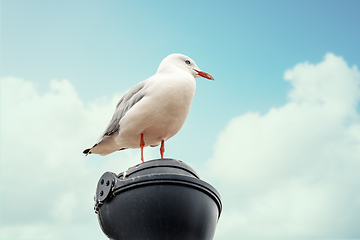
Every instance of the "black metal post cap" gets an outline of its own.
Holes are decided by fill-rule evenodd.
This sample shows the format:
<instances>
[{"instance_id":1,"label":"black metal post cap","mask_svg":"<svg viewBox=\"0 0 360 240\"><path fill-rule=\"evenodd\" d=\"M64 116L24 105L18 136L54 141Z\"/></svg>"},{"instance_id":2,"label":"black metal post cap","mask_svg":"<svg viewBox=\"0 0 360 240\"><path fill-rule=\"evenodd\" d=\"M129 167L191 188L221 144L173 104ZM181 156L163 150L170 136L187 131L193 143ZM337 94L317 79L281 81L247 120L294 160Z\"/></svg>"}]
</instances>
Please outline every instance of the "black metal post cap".
<instances>
[{"instance_id":1,"label":"black metal post cap","mask_svg":"<svg viewBox=\"0 0 360 240\"><path fill-rule=\"evenodd\" d=\"M209 184L201 180L193 169L181 161L170 159L156 159L139 164L117 175L108 171L102 175L98 183L95 198L95 211L98 215L99 223L103 231L112 240L141 240L145 239L154 240L213 240L216 226L222 210L222 205L220 196L216 189Z\"/></svg>"}]
</instances>

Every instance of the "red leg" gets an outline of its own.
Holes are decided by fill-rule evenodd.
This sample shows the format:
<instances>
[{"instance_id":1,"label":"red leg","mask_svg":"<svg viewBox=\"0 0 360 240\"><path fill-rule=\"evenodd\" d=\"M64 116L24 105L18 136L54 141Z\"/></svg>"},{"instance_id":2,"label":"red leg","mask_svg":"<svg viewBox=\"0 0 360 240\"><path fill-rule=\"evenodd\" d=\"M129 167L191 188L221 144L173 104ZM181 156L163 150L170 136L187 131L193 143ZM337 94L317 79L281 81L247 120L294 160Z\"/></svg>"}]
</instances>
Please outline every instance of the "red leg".
<instances>
[{"instance_id":1,"label":"red leg","mask_svg":"<svg viewBox=\"0 0 360 240\"><path fill-rule=\"evenodd\" d=\"M165 150L164 144L164 140L162 140L160 149L161 159L163 159L163 157Z\"/></svg>"},{"instance_id":2,"label":"red leg","mask_svg":"<svg viewBox=\"0 0 360 240\"><path fill-rule=\"evenodd\" d=\"M145 147L145 142L143 136L143 134L141 134L140 144L141 152L141 161L144 162L143 151L144 145Z\"/></svg>"}]
</instances>

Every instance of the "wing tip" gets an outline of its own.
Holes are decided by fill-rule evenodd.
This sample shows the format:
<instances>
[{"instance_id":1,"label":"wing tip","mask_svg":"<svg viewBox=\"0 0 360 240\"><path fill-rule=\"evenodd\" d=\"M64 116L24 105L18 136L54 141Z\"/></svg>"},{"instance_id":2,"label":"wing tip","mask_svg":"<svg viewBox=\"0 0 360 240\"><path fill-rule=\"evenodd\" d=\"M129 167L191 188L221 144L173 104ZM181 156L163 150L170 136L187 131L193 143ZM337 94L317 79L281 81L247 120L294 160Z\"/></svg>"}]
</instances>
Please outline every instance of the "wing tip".
<instances>
[{"instance_id":1,"label":"wing tip","mask_svg":"<svg viewBox=\"0 0 360 240\"><path fill-rule=\"evenodd\" d=\"M91 148L86 149L83 151L83 155L84 153L86 157L88 154L92 154L91 150L99 144L97 143Z\"/></svg>"},{"instance_id":2,"label":"wing tip","mask_svg":"<svg viewBox=\"0 0 360 240\"><path fill-rule=\"evenodd\" d=\"M85 149L83 152L83 155L84 153L86 157L88 154L91 154L91 148L87 148L89 149Z\"/></svg>"}]
</instances>

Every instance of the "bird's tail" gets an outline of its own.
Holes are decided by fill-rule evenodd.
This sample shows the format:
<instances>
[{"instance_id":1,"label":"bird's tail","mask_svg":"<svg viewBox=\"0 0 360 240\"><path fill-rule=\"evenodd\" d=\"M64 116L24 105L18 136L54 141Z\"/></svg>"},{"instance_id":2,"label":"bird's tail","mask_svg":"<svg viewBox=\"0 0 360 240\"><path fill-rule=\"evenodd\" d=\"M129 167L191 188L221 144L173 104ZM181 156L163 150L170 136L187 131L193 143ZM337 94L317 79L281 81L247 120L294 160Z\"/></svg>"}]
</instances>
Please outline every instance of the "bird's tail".
<instances>
[{"instance_id":1,"label":"bird's tail","mask_svg":"<svg viewBox=\"0 0 360 240\"><path fill-rule=\"evenodd\" d=\"M113 142L112 139L106 138L101 141L97 143L92 147L84 150L83 152L86 156L89 154L98 154L102 156L104 156L119 150L119 148L116 144L114 140Z\"/></svg>"}]
</instances>

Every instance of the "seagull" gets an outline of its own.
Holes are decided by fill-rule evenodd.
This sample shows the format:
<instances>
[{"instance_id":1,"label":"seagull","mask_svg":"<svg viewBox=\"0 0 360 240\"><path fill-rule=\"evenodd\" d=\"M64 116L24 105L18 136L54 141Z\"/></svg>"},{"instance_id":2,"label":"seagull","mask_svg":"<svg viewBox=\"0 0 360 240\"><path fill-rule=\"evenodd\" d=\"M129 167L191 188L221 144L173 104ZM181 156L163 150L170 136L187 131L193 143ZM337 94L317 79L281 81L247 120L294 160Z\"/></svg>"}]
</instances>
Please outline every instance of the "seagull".
<instances>
[{"instance_id":1,"label":"seagull","mask_svg":"<svg viewBox=\"0 0 360 240\"><path fill-rule=\"evenodd\" d=\"M141 148L141 161L144 163L143 148L148 146L155 147L161 144L160 150L161 158L163 159L165 149L164 142L174 136L182 127L187 117L195 93L196 85L195 78L202 77L211 80L215 80L211 75L200 70L192 59L182 54L170 54L161 62L155 75L137 84L126 93L124 95L117 104L112 118L108 125L94 146L83 151L84 155L92 154L107 155L116 151L132 148Z\"/></svg>"}]
</instances>

